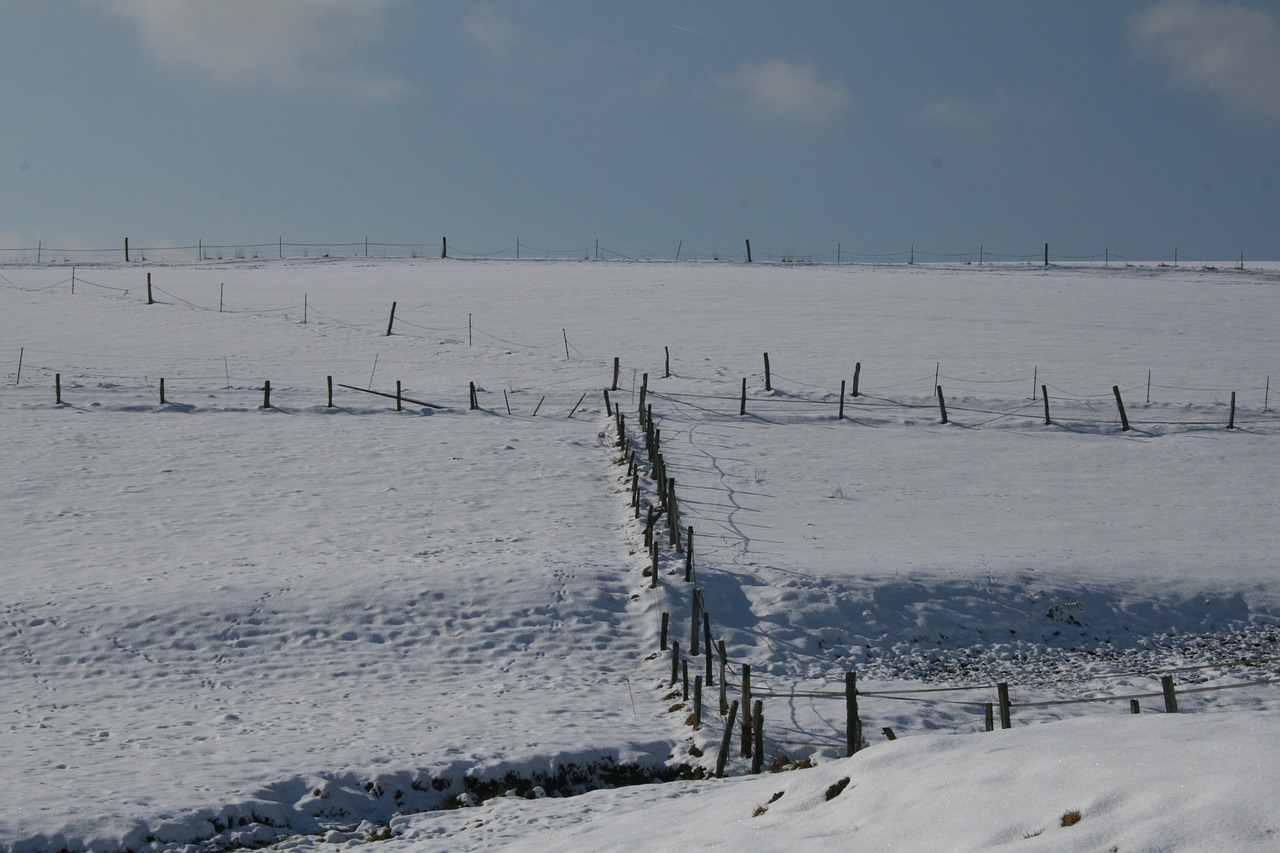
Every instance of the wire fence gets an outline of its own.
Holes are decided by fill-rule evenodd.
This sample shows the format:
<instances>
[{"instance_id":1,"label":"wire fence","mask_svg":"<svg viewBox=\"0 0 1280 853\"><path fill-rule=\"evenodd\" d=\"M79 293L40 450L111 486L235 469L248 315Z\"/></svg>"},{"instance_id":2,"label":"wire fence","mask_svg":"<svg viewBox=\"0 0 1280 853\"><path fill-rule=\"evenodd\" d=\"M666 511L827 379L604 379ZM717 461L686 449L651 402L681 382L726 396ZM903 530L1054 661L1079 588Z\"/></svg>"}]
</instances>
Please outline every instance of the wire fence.
<instances>
[{"instance_id":1,"label":"wire fence","mask_svg":"<svg viewBox=\"0 0 1280 853\"><path fill-rule=\"evenodd\" d=\"M482 248L454 244L446 238L405 242L372 240L368 238L334 242L268 240L210 243L201 240L185 245L131 245L126 237L121 245L109 247L58 247L38 241L34 246L0 247L0 264L174 263L349 258L442 258L481 260L577 260L758 262L794 265L819 264L843 264L1088 265L1224 266L1243 270L1246 260L1242 250L1230 258L1203 252L1183 252L1176 248L1163 255L1138 255L1113 252L1106 246L1100 251L1051 251L1048 244L1033 251L999 251L983 246L947 250L919 249L913 244L891 251L861 251L845 248L842 243L820 250L796 251L765 246L752 251L750 240L743 240L743 250L725 253L716 250L688 252L681 240L672 251L623 251L600 244L599 238L567 249L532 245L520 239L499 248Z\"/></svg>"}]
</instances>

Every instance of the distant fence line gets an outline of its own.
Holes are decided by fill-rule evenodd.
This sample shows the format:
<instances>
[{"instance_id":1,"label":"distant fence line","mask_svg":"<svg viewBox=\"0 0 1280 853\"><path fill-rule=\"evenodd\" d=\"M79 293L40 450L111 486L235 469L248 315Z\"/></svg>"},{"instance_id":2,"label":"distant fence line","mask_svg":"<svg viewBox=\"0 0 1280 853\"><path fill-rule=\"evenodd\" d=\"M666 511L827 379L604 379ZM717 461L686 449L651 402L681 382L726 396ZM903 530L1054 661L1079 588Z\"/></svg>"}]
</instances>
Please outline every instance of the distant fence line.
<instances>
[{"instance_id":1,"label":"distant fence line","mask_svg":"<svg viewBox=\"0 0 1280 853\"><path fill-rule=\"evenodd\" d=\"M1113 252L1107 247L1092 253L1074 254L1051 252L1049 243L1033 252L997 252L980 245L975 249L936 251L921 249L910 243L905 249L886 252L851 251L838 242L834 249L818 252L752 251L750 239L743 241L743 251L728 253L716 251L697 257L683 253L683 241L678 243L673 253L653 252L621 252L602 245L599 240L576 248L550 248L534 246L520 240L498 249L470 249L451 244L445 236L436 241L410 242L387 242L364 239L345 242L294 242L278 237L276 241L241 243L205 243L202 239L191 245L153 246L130 245L127 237L121 246L106 248L61 248L38 243L34 246L0 249L0 262L66 264L77 262L215 261L341 257L491 259L673 260L777 263L786 264L878 264L959 263L963 264L1040 263L1130 264L1145 263L1176 266L1183 264L1228 264L1238 269L1244 269L1244 251L1232 258L1191 256L1175 248L1168 254L1150 257L1131 256Z\"/></svg>"}]
</instances>

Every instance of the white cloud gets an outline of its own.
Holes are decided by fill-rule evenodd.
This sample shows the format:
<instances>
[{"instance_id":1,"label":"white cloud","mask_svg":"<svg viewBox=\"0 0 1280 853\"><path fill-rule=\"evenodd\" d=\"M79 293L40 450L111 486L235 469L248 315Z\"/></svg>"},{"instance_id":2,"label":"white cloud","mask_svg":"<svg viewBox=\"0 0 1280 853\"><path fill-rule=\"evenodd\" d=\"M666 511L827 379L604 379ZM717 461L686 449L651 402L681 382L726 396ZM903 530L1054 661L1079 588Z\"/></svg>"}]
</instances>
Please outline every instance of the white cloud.
<instances>
[{"instance_id":1,"label":"white cloud","mask_svg":"<svg viewBox=\"0 0 1280 853\"><path fill-rule=\"evenodd\" d=\"M484 7L475 10L465 21L463 29L465 34L484 48L496 56L505 56L516 43L518 35L516 28L508 19L499 16L491 7Z\"/></svg>"},{"instance_id":2,"label":"white cloud","mask_svg":"<svg viewBox=\"0 0 1280 853\"><path fill-rule=\"evenodd\" d=\"M1132 41L1141 53L1159 60L1168 66L1174 84L1186 90L1210 95L1234 110L1280 121L1280 24L1275 15L1265 9L1201 0L1163 0L1131 17L1130 21Z\"/></svg>"},{"instance_id":3,"label":"white cloud","mask_svg":"<svg viewBox=\"0 0 1280 853\"><path fill-rule=\"evenodd\" d=\"M1034 99L1012 93L1003 89L998 89L985 100L976 100L948 97L937 98L925 102L916 112L918 118L929 124L940 125L958 131L976 131L985 128L1006 126L1011 123L1028 124L1049 124L1053 122L1056 114L1055 99L1051 96L1042 96Z\"/></svg>"},{"instance_id":4,"label":"white cloud","mask_svg":"<svg viewBox=\"0 0 1280 853\"><path fill-rule=\"evenodd\" d=\"M819 80L811 63L770 60L741 65L734 75L716 77L716 83L722 88L745 95L751 108L767 117L816 124L826 123L845 110L852 98L850 90L842 85Z\"/></svg>"},{"instance_id":5,"label":"white cloud","mask_svg":"<svg viewBox=\"0 0 1280 853\"><path fill-rule=\"evenodd\" d=\"M343 96L391 101L408 90L403 78L362 69L355 57L360 49L380 42L385 11L393 0L143 0L95 0L101 8L132 21L143 41L162 65L183 68L224 81L268 84L285 90L332 92Z\"/></svg>"}]
</instances>

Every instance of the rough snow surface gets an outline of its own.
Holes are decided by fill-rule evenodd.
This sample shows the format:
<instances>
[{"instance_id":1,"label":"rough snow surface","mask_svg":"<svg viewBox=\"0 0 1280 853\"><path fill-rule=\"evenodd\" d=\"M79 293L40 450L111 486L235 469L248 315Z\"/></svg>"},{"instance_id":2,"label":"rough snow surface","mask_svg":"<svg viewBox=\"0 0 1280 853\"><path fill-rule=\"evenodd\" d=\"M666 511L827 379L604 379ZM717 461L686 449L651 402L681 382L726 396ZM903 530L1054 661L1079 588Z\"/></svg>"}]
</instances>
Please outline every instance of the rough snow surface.
<instances>
[{"instance_id":1,"label":"rough snow surface","mask_svg":"<svg viewBox=\"0 0 1280 853\"><path fill-rule=\"evenodd\" d=\"M698 837L706 847L827 847L833 835L937 849L1245 849L1265 847L1277 828L1266 798L1276 779L1280 431L1269 376L1280 376L1280 275L1275 270L799 267L706 264L287 261L180 266L6 267L0 280L3 577L0 851L157 849L281 843L296 848L371 840L426 849L673 849ZM727 655L732 698L748 663L763 707L769 761L814 757L817 768L750 780L735 748L729 778L568 793L713 768L723 729L715 683L697 733L658 640L662 612L688 653L693 586ZM684 524L695 528L694 584L661 523L657 587L603 389L626 415L628 449L642 447L636 409L645 386ZM844 760L843 673L857 671L867 750ZM997 680L1011 684L1014 730L981 732ZM1182 716L1161 715L1160 675L1174 674ZM642 507L657 501L641 451ZM1120 388L1133 429L1122 431L1112 385ZM399 380L405 404L342 386L394 393ZM839 399L857 364L860 396ZM847 776L850 785L828 803L825 789Z\"/></svg>"}]
</instances>

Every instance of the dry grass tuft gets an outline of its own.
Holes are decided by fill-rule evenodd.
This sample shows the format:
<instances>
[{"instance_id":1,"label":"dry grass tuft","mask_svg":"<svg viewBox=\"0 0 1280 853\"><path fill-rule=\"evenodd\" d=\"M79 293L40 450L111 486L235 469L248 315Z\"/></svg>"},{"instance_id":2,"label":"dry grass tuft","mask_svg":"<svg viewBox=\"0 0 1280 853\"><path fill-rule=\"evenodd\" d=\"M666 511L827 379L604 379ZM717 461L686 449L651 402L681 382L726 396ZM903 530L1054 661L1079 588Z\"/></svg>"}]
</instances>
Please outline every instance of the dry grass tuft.
<instances>
[{"instance_id":1,"label":"dry grass tuft","mask_svg":"<svg viewBox=\"0 0 1280 853\"><path fill-rule=\"evenodd\" d=\"M1061 817L1061 827L1067 827L1072 826L1078 823L1082 818L1082 812L1078 809L1065 811Z\"/></svg>"}]
</instances>

